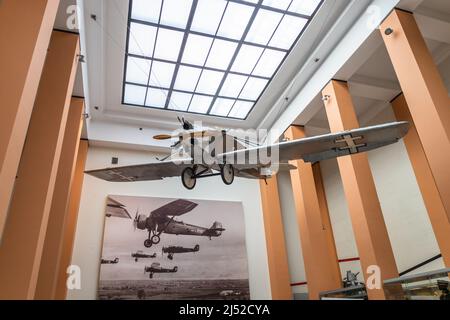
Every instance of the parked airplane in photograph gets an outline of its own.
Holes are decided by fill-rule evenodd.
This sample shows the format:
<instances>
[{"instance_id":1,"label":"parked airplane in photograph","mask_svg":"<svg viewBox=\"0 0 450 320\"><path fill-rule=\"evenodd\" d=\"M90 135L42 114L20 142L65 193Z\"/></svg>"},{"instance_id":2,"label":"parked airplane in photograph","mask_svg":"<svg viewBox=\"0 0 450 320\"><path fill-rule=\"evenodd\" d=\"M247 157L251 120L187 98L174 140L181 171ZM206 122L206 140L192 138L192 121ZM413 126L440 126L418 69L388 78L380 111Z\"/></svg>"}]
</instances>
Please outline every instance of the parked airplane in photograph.
<instances>
[{"instance_id":1,"label":"parked airplane in photograph","mask_svg":"<svg viewBox=\"0 0 450 320\"><path fill-rule=\"evenodd\" d=\"M147 239L144 242L144 246L148 248L159 243L160 241L160 236L162 233L180 235L204 236L209 238L222 236L221 235L225 230L220 222L215 221L210 228L203 227L184 223L184 222L175 220L175 217L183 215L193 210L197 205L196 203L186 200L180 199L169 203L151 212L149 216L137 213L133 222L135 229L147 230L149 234Z\"/></svg>"},{"instance_id":2,"label":"parked airplane in photograph","mask_svg":"<svg viewBox=\"0 0 450 320\"><path fill-rule=\"evenodd\" d=\"M135 262L138 262L138 259L145 259L152 258L156 258L157 254L156 253L149 255L151 254L145 254L142 250L138 250L137 252L131 254L131 257L135 259Z\"/></svg>"},{"instance_id":3,"label":"parked airplane in photograph","mask_svg":"<svg viewBox=\"0 0 450 320\"><path fill-rule=\"evenodd\" d=\"M117 264L119 263L119 259L117 256L115 259L111 260L105 259L101 259L101 264Z\"/></svg>"},{"instance_id":4,"label":"parked airplane in photograph","mask_svg":"<svg viewBox=\"0 0 450 320\"><path fill-rule=\"evenodd\" d=\"M176 266L171 269L172 268L164 268L160 266L160 263L154 262L156 263L152 263L150 267L146 266L144 270L144 273L149 273L149 278L153 278L153 275L156 273L175 273L178 271L178 267Z\"/></svg>"},{"instance_id":5,"label":"parked airplane in photograph","mask_svg":"<svg viewBox=\"0 0 450 320\"><path fill-rule=\"evenodd\" d=\"M177 253L186 253L197 252L200 250L200 246L196 244L194 248L186 248L179 246L172 246L164 247L163 246L162 251L163 255L165 253L169 254L167 256L169 260L173 260L174 254Z\"/></svg>"},{"instance_id":6,"label":"parked airplane in photograph","mask_svg":"<svg viewBox=\"0 0 450 320\"><path fill-rule=\"evenodd\" d=\"M178 139L171 147L172 153L164 158L152 163L87 171L88 174L107 181L116 182L129 182L159 180L170 177L180 177L184 186L190 190L195 187L197 179L220 175L225 184L231 185L236 177L255 179L269 179L279 170L293 170L295 166L288 164L292 160L302 160L313 163L324 160L364 152L395 143L405 136L409 129L409 122L397 122L316 136L289 141L285 141L270 145L261 142L241 135L236 131L222 129L196 128L188 121L184 119L179 119L184 130L172 135L164 134L153 137L158 140ZM265 155L278 154L272 158Z\"/></svg>"}]
</instances>

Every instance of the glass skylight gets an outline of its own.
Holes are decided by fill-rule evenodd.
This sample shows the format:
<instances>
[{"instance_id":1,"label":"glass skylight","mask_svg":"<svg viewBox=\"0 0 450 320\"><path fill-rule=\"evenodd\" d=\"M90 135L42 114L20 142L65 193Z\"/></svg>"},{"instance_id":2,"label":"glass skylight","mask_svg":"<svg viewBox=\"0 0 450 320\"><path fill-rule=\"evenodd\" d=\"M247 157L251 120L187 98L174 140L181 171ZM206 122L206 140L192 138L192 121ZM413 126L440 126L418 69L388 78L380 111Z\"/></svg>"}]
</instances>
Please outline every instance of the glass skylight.
<instances>
[{"instance_id":1,"label":"glass skylight","mask_svg":"<svg viewBox=\"0 0 450 320\"><path fill-rule=\"evenodd\" d=\"M130 4L122 104L240 119L245 120L319 8L323 0L130 0Z\"/></svg>"}]
</instances>

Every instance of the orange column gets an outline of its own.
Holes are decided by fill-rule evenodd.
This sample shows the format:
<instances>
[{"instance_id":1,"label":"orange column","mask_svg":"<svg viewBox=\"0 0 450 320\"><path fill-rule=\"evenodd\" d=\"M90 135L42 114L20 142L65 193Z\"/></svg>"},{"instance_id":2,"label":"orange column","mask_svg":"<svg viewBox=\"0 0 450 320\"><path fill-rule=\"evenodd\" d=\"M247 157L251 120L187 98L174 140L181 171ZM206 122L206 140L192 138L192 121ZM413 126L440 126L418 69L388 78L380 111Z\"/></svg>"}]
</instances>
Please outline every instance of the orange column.
<instances>
[{"instance_id":1,"label":"orange column","mask_svg":"<svg viewBox=\"0 0 450 320\"><path fill-rule=\"evenodd\" d=\"M82 127L83 126L82 115L84 108L84 100L80 98L72 98L65 130L63 144L59 164L48 222L41 262L40 266L35 298L38 299L53 299L55 295L59 263L61 255L66 217L71 185L76 163Z\"/></svg>"},{"instance_id":2,"label":"orange column","mask_svg":"<svg viewBox=\"0 0 450 320\"><path fill-rule=\"evenodd\" d=\"M58 31L53 32L30 123L18 171L18 175L0 248L0 299L34 299L35 292L43 245L56 177L71 96L76 72L78 48L78 35Z\"/></svg>"},{"instance_id":3,"label":"orange column","mask_svg":"<svg viewBox=\"0 0 450 320\"><path fill-rule=\"evenodd\" d=\"M313 165L302 160L289 162L298 168L290 171L299 228L307 282L308 286L309 299L314 300L319 299L319 292L337 289L342 286L341 276L328 209L321 179L320 168L318 163L313 170ZM299 139L305 137L304 127L292 126L286 131L285 136L291 140Z\"/></svg>"},{"instance_id":4,"label":"orange column","mask_svg":"<svg viewBox=\"0 0 450 320\"><path fill-rule=\"evenodd\" d=\"M75 171L71 186L69 202L67 210L67 217L65 222L61 252L60 261L57 272L57 278L56 292L54 298L60 300L66 299L67 289L66 283L67 275L66 271L71 262L73 249L73 245L75 238L79 207L81 196L84 177L85 166L88 150L88 141L82 139L79 146Z\"/></svg>"},{"instance_id":5,"label":"orange column","mask_svg":"<svg viewBox=\"0 0 450 320\"><path fill-rule=\"evenodd\" d=\"M432 173L449 221L450 221L450 167L447 162L450 157L450 101L447 90L415 20L413 14L396 10L381 24L382 35L404 94L408 106ZM388 28L393 29L393 33L386 32Z\"/></svg>"},{"instance_id":6,"label":"orange column","mask_svg":"<svg viewBox=\"0 0 450 320\"><path fill-rule=\"evenodd\" d=\"M0 129L0 238L1 240L10 200L30 118L37 91L58 6L60 0L38 0L30 1L4 0L0 3L0 61L0 88L1 106Z\"/></svg>"},{"instance_id":7,"label":"orange column","mask_svg":"<svg viewBox=\"0 0 450 320\"><path fill-rule=\"evenodd\" d=\"M446 266L450 268L450 224L447 218L447 214L433 176L424 150L422 145L413 120L409 111L404 95L401 95L392 102L393 109L395 113L396 117L399 121L408 121L411 125L409 132L403 139L424 201L443 259Z\"/></svg>"},{"instance_id":8,"label":"orange column","mask_svg":"<svg viewBox=\"0 0 450 320\"><path fill-rule=\"evenodd\" d=\"M273 300L292 300L292 293L290 285L290 276L285 241L283 224L280 205L277 180L275 176L265 182L263 181L260 182L261 197L265 231L271 289Z\"/></svg>"},{"instance_id":9,"label":"orange column","mask_svg":"<svg viewBox=\"0 0 450 320\"><path fill-rule=\"evenodd\" d=\"M366 152L354 155L338 158L338 162L353 228L354 233L364 275L367 277L366 271L369 266L377 266L381 269L381 280L398 277L398 272L376 190ZM330 97L324 102L331 131L336 132L358 128L359 124L354 109L353 103L346 83L332 80L323 90L323 95ZM369 299L386 299L383 288L377 289L368 289Z\"/></svg>"}]
</instances>

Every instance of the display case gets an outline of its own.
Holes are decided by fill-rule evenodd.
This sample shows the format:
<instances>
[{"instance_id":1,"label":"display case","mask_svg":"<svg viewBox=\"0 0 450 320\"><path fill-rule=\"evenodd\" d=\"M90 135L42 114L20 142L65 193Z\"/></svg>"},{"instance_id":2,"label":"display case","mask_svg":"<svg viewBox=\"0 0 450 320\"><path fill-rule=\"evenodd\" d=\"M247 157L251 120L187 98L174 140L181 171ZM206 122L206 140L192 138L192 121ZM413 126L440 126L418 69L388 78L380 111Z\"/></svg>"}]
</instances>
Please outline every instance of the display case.
<instances>
[{"instance_id":1,"label":"display case","mask_svg":"<svg viewBox=\"0 0 450 320\"><path fill-rule=\"evenodd\" d=\"M390 300L450 300L450 282L449 278L450 268L447 268L434 271L400 277L384 281L384 289L386 294L386 298Z\"/></svg>"}]
</instances>

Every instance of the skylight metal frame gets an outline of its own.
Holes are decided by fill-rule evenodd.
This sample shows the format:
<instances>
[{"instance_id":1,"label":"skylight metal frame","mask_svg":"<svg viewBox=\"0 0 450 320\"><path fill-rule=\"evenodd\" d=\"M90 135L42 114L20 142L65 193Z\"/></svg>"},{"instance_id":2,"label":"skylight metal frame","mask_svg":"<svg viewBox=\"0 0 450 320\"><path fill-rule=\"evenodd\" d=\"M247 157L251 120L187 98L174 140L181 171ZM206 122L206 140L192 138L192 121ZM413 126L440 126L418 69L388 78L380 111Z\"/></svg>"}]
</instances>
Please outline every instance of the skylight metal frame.
<instances>
[{"instance_id":1,"label":"skylight metal frame","mask_svg":"<svg viewBox=\"0 0 450 320\"><path fill-rule=\"evenodd\" d=\"M216 31L214 35L190 29L192 24L199 0L193 0L185 29L160 23L165 0L161 0L158 23L132 18L133 0L129 0L129 6L127 28L125 57L122 90L122 104L124 105L176 112L182 112L238 120L246 120L270 84L320 8L325 0L321 0L310 16L288 11L294 0L292 0L286 10L264 5L263 0L253 3L242 0L225 0L226 4ZM230 38L218 35L224 15L230 3L253 7L253 12L245 28L240 40ZM281 18L266 45L245 41L258 13L262 9L281 14ZM141 55L129 52L131 27L132 23L150 26L156 28L156 36L154 41L153 52L151 57ZM304 27L293 42L289 49L274 47L269 45L286 15L301 18L306 20ZM155 52L160 28L184 33L183 38L176 62L155 57ZM202 66L188 63L182 61L187 41L190 34L196 35L213 39L209 48L208 54ZM237 44L236 48L227 68L222 69L206 66L208 58L216 39L228 41ZM243 45L258 47L262 49L258 59L250 73L237 72L232 70L233 65ZM150 70L148 76L147 85L127 81L128 58L135 58L150 61ZM150 81L154 61L176 64L169 87L151 85ZM271 50L284 53L284 56L270 77L252 74L266 51ZM188 91L174 88L181 65L182 66L200 69L200 73L194 90ZM204 70L216 71L224 73L215 94L200 93L196 91ZM230 97L219 95L229 74L243 76L247 78L237 97ZM248 82L251 77L267 81L257 99L246 99L240 97ZM127 85L147 88L143 104L136 104L125 102L125 90ZM146 106L148 89L155 89L168 91L164 107ZM186 111L169 108L173 92L191 94L190 103ZM206 113L190 111L194 95L204 96L212 98ZM227 115L210 114L217 99L230 99L235 100ZM245 118L229 116L238 101L254 103L248 111Z\"/></svg>"}]
</instances>

